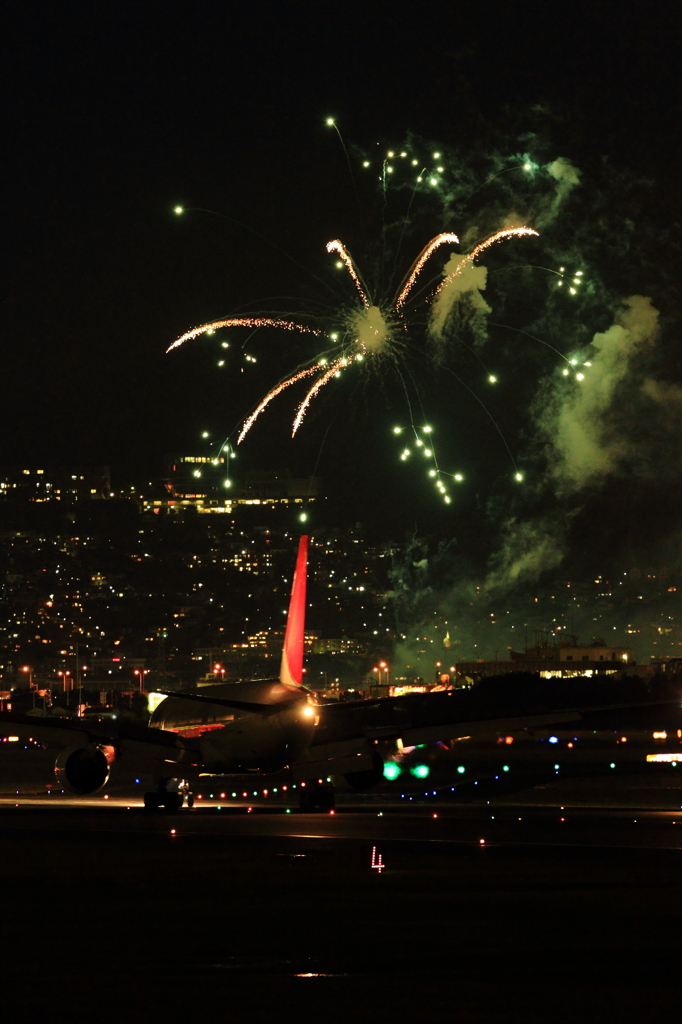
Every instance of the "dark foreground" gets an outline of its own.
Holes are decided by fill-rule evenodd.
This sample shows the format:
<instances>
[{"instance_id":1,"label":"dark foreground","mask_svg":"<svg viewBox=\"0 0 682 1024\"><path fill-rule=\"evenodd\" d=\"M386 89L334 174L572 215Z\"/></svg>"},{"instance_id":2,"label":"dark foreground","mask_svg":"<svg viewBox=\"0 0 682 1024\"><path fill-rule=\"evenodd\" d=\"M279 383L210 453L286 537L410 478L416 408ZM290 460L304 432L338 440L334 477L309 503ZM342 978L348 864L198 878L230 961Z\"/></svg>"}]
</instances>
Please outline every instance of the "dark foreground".
<instances>
[{"instance_id":1,"label":"dark foreground","mask_svg":"<svg viewBox=\"0 0 682 1024\"><path fill-rule=\"evenodd\" d=\"M567 821L547 809L423 807L409 811L343 811L333 816L205 811L148 817L137 807L22 807L0 808L0 853L2 868L2 997L7 1021L204 1021L321 1022L403 1020L467 1022L673 1020L679 1017L682 889L682 828L671 812L645 815L571 812ZM371 867L373 845L387 867L382 873Z\"/></svg>"}]
</instances>

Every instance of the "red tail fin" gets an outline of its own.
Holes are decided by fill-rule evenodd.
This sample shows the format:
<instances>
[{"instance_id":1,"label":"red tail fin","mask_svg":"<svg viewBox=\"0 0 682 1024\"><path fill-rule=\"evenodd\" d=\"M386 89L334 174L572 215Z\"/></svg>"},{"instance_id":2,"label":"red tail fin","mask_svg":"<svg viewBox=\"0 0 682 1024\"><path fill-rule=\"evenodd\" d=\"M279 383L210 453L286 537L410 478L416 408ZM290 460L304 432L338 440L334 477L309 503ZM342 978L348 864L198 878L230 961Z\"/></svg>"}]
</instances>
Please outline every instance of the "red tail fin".
<instances>
[{"instance_id":1,"label":"red tail fin","mask_svg":"<svg viewBox=\"0 0 682 1024\"><path fill-rule=\"evenodd\" d=\"M308 536L301 536L291 594L280 672L280 681L286 685L298 687L302 686L306 597Z\"/></svg>"}]
</instances>

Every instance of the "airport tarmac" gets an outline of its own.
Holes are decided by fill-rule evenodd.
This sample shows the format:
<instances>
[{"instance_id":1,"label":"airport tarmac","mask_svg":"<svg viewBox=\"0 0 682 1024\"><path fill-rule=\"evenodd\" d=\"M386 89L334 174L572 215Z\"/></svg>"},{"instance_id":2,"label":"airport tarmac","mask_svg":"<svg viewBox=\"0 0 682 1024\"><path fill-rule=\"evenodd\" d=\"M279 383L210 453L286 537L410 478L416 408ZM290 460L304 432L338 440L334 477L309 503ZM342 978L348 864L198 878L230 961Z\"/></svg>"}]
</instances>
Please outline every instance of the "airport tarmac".
<instances>
[{"instance_id":1,"label":"airport tarmac","mask_svg":"<svg viewBox=\"0 0 682 1024\"><path fill-rule=\"evenodd\" d=\"M555 808L455 806L440 802L417 808L340 806L336 814L304 814L277 809L214 806L158 815L121 799L85 804L42 796L0 805L0 861L3 870L2 1001L14 1021L73 1021L93 1016L102 1024L215 1016L227 1021L374 1021L397 1017L426 1022L448 1016L459 1022L643 1020L664 1015L673 1020L679 1010L680 919L682 908L682 822L670 811L581 809L560 815Z\"/></svg>"},{"instance_id":2,"label":"airport tarmac","mask_svg":"<svg viewBox=\"0 0 682 1024\"><path fill-rule=\"evenodd\" d=\"M193 808L174 814L144 812L140 784L114 784L110 792L80 799L48 789L45 751L15 755L26 771L11 787L6 758L0 789L0 864L2 868L2 1006L11 1022L98 1020L98 1024L213 1018L230 1021L369 1021L402 1018L418 1021L510 1022L676 1019L679 1013L680 921L682 917L682 809L676 771L604 772L593 778L551 776L526 788L496 792L496 776L482 772L461 790L457 778L435 770L428 781L362 795L340 794L335 814L300 814L292 793L206 788Z\"/></svg>"},{"instance_id":3,"label":"airport tarmac","mask_svg":"<svg viewBox=\"0 0 682 1024\"><path fill-rule=\"evenodd\" d=\"M682 810L567 808L540 808L524 804L484 807L464 807L435 800L427 806L409 807L377 801L371 806L340 803L333 813L309 814L259 806L218 805L186 808L178 813L146 812L141 803L115 797L107 802L42 796L24 797L19 803L6 798L0 799L0 833L39 831L46 837L59 832L171 836L176 842L189 837L254 838L277 840L315 840L422 845L551 845L682 850Z\"/></svg>"}]
</instances>

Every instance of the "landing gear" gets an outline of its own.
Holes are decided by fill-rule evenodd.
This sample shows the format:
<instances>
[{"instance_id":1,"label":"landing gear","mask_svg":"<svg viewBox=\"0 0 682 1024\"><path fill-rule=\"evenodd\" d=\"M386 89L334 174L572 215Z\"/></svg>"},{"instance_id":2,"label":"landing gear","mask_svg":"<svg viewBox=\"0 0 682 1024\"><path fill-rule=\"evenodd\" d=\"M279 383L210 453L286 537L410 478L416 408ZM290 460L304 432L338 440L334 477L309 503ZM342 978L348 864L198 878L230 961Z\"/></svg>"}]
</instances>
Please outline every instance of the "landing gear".
<instances>
[{"instance_id":1,"label":"landing gear","mask_svg":"<svg viewBox=\"0 0 682 1024\"><path fill-rule=\"evenodd\" d=\"M304 789L299 790L299 806L301 811L305 813L327 813L333 809L335 805L335 791L332 785L315 781L308 781Z\"/></svg>"},{"instance_id":2,"label":"landing gear","mask_svg":"<svg viewBox=\"0 0 682 1024\"><path fill-rule=\"evenodd\" d=\"M163 807L168 813L176 813L183 807L185 788L178 780L167 778L161 778L158 783L156 791L144 793L144 806L146 811L154 811Z\"/></svg>"},{"instance_id":3,"label":"landing gear","mask_svg":"<svg viewBox=\"0 0 682 1024\"><path fill-rule=\"evenodd\" d=\"M146 811L158 810L159 806L159 795L155 792L146 792L144 795L144 806Z\"/></svg>"}]
</instances>

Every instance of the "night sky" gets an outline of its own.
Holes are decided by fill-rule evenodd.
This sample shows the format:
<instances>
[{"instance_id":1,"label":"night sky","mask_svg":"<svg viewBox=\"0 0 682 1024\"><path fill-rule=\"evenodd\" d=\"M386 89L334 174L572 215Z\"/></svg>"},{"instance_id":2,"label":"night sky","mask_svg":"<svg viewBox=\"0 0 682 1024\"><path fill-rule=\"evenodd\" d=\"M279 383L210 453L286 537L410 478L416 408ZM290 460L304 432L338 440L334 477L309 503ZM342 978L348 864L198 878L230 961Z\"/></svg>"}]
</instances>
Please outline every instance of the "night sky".
<instances>
[{"instance_id":1,"label":"night sky","mask_svg":"<svg viewBox=\"0 0 682 1024\"><path fill-rule=\"evenodd\" d=\"M545 169L561 156L581 175L538 240L504 243L486 258L491 323L483 340L465 326L440 363L426 357L416 322L398 374L389 366L327 386L292 443L289 426L302 391L285 393L262 418L238 451L241 469L281 469L323 476L329 496L327 518L371 522L397 537L415 529L445 538L465 535L487 559L506 516L546 524L550 514L571 523L568 540L588 563L596 551L641 547L644 524L669 542L679 528L679 410L671 390L649 413L632 389L645 377L670 387L682 383L679 343L680 8L645 3L424 5L407 10L396 5L273 3L117 3L48 5L29 1L7 7L4 16L6 251L0 459L3 463L109 462L115 484L162 473L166 452L201 450L201 431L222 442L277 380L316 354L317 341L282 332L226 330L165 355L166 347L185 330L214 318L274 310L328 317L356 297L323 248L331 238L343 238L369 279L399 279L427 240L444 229L459 233L462 253L514 214L533 224L555 185ZM604 471L568 494L553 476L537 396L556 394L557 353L517 332L525 329L567 356L613 324L623 298L647 295L660 314L661 332L620 381L608 411L608 431L629 437ZM431 197L396 186L383 201L375 168L363 174L362 159L405 146L419 155L443 152L449 186ZM451 505L444 506L423 473L401 462L392 426L408 424L410 412L419 423L433 422L441 465L466 477ZM551 275L526 266L557 267L583 268L590 285L572 306L557 303ZM531 178L514 169L526 155L537 165ZM349 153L326 123L334 115ZM493 395L485 380L491 369L501 378ZM428 265L437 281L448 254ZM632 444L632 420L640 415L638 446ZM515 469L524 473L523 489L512 484Z\"/></svg>"}]
</instances>

